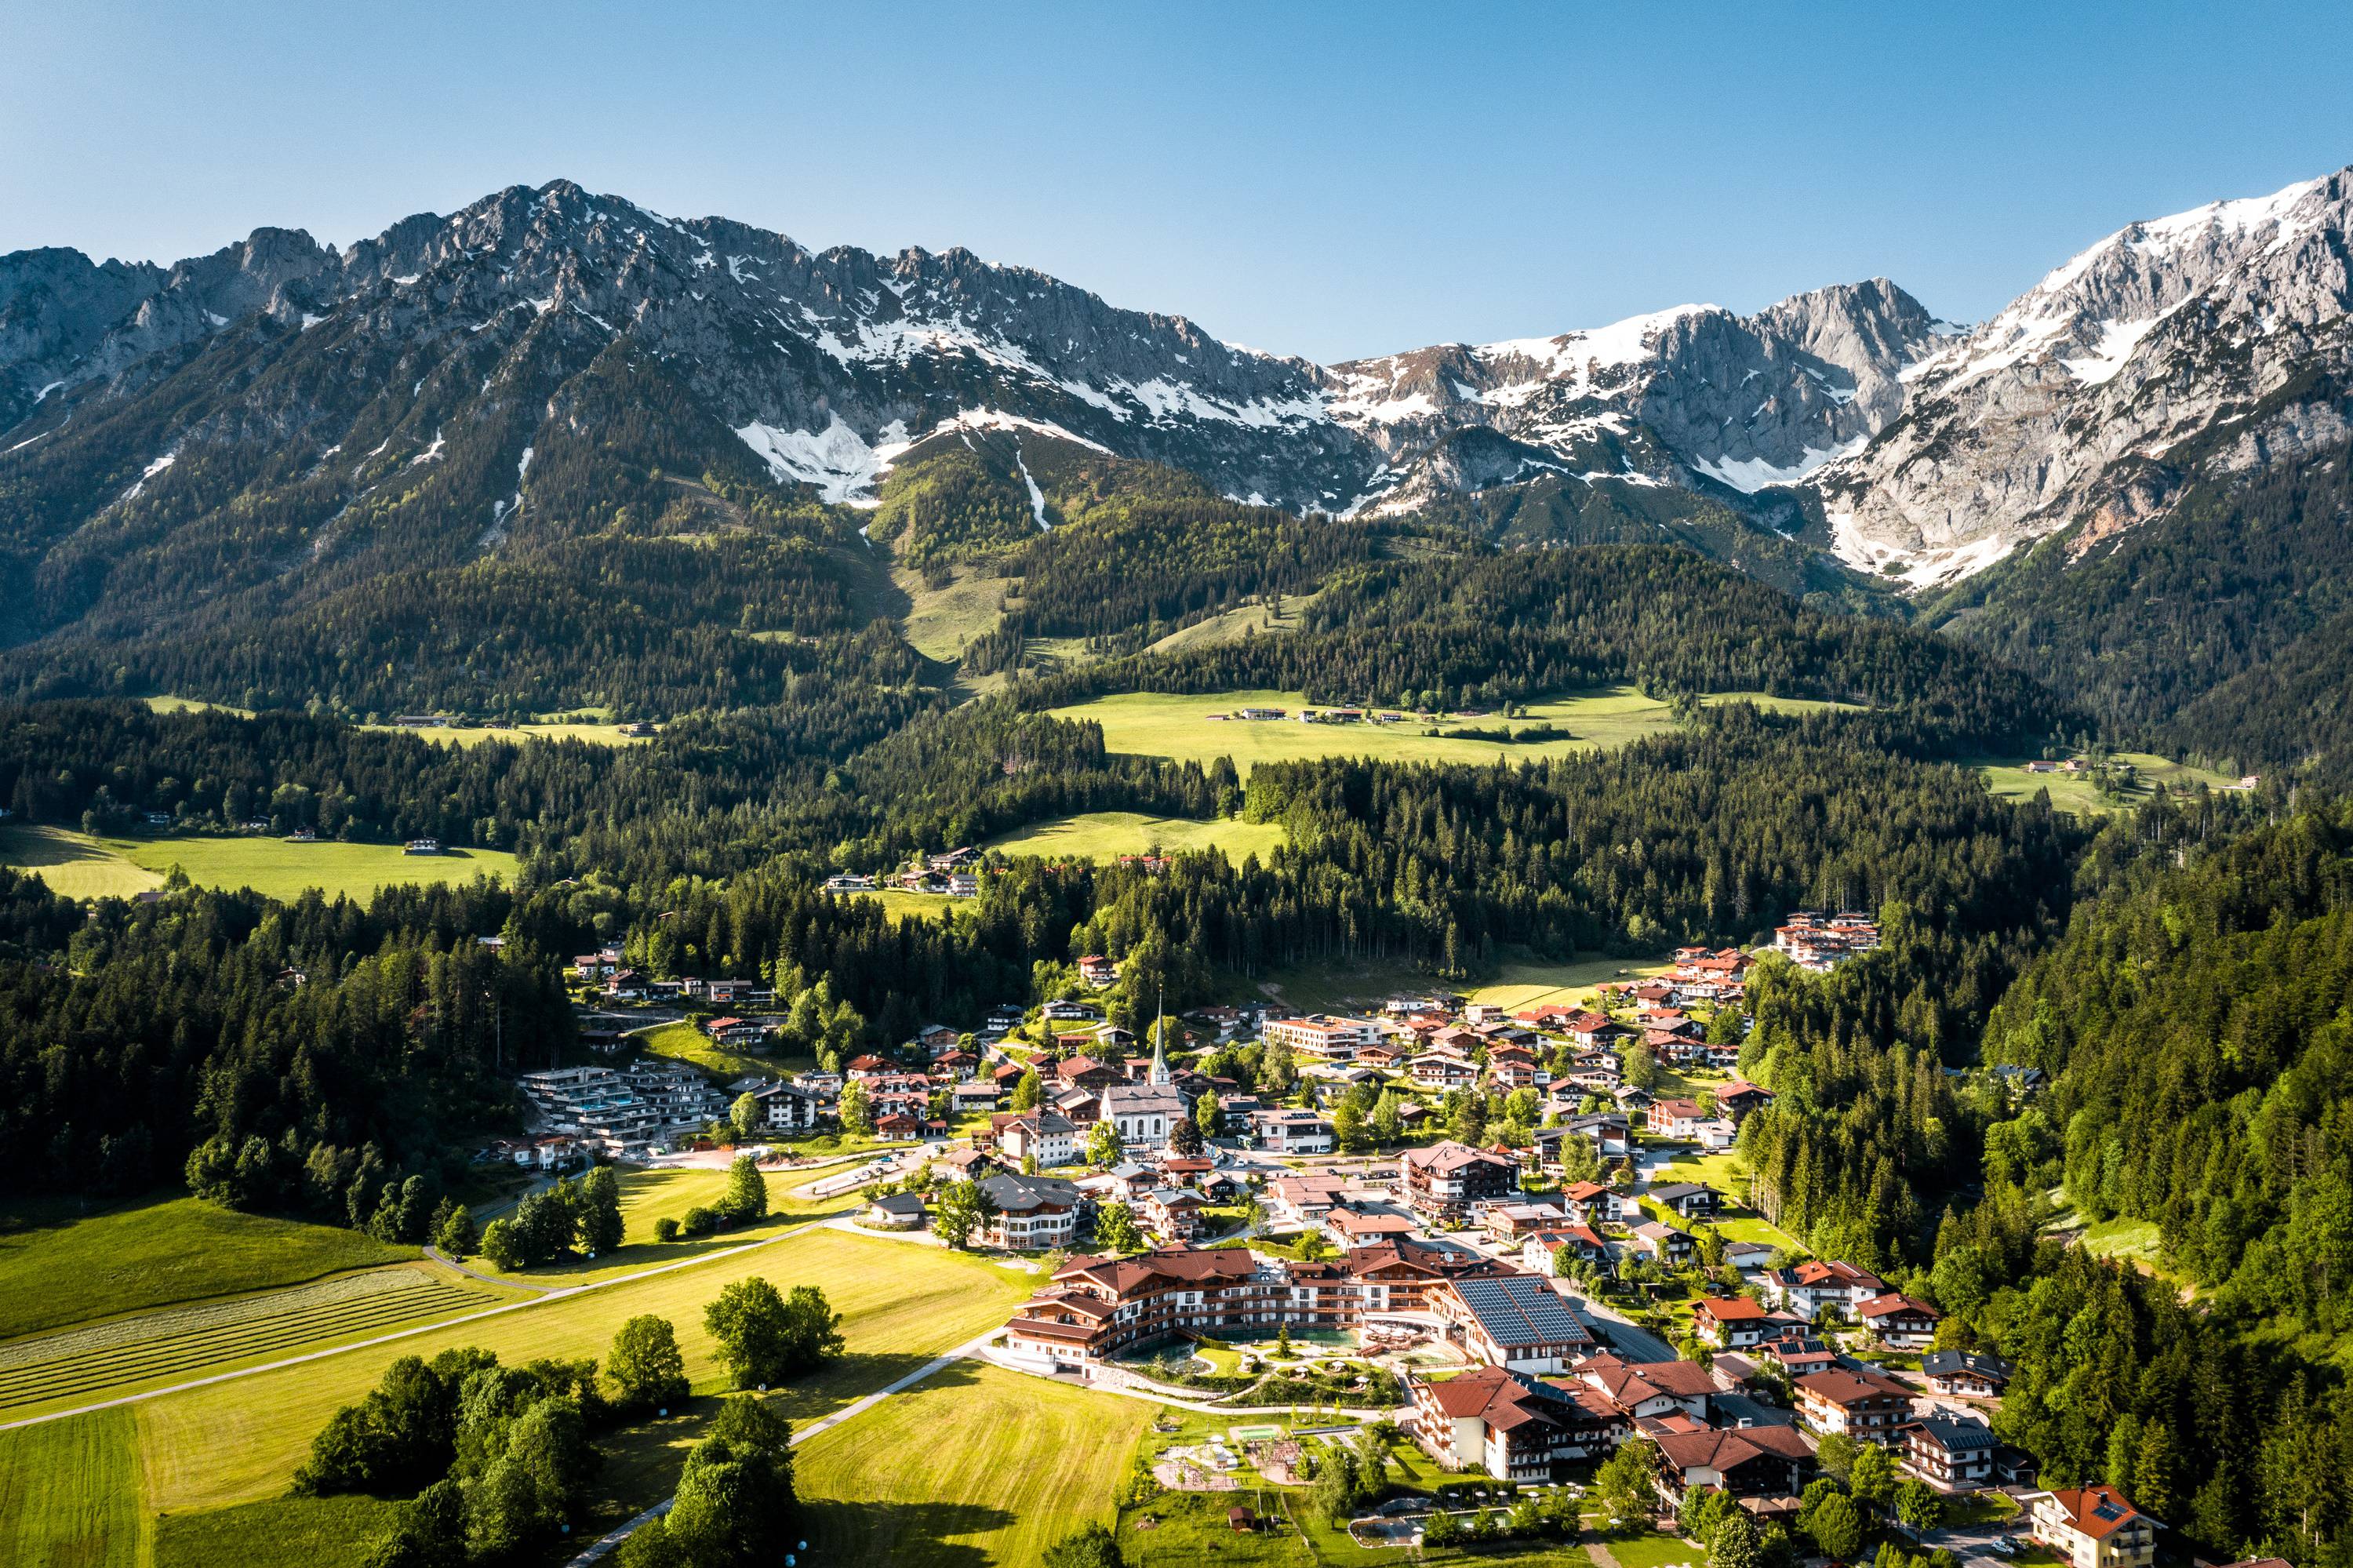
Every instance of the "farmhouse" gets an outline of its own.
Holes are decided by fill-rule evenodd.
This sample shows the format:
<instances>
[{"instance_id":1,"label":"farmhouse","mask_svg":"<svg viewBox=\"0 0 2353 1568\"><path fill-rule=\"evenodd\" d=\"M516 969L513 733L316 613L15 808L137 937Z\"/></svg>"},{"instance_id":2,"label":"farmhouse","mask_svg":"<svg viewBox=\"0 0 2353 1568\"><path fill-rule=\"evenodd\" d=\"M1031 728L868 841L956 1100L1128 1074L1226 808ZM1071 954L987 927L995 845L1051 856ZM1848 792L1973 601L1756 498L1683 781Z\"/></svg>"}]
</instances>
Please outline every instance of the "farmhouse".
<instances>
[{"instance_id":1,"label":"farmhouse","mask_svg":"<svg viewBox=\"0 0 2353 1568\"><path fill-rule=\"evenodd\" d=\"M1874 1275L1839 1260L1809 1260L1790 1269L1768 1272L1762 1282L1768 1298L1810 1320L1826 1306L1849 1310L1886 1293L1886 1285Z\"/></svg>"}]
</instances>

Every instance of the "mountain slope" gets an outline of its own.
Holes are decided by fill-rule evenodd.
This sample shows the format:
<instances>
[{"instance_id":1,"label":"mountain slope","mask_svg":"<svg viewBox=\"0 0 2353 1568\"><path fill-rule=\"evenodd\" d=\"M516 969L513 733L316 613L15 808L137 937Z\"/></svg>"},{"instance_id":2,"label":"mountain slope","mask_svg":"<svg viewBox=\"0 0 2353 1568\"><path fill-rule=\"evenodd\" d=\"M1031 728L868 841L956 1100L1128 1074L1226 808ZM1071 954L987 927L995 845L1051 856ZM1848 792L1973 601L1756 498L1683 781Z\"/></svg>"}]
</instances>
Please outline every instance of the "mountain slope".
<instances>
[{"instance_id":1,"label":"mountain slope","mask_svg":"<svg viewBox=\"0 0 2353 1568\"><path fill-rule=\"evenodd\" d=\"M1856 566L1899 573L1911 587L1936 587L1984 568L2021 544L2081 522L2070 553L2079 556L2113 535L2162 515L2198 475L2238 473L2333 444L2348 433L2346 373L2353 355L2347 236L2353 230L2353 169L2250 200L2226 202L2128 227L2069 260L1976 332L1907 369L1904 413L1865 449L1813 476L1841 556Z\"/></svg>"}]
</instances>

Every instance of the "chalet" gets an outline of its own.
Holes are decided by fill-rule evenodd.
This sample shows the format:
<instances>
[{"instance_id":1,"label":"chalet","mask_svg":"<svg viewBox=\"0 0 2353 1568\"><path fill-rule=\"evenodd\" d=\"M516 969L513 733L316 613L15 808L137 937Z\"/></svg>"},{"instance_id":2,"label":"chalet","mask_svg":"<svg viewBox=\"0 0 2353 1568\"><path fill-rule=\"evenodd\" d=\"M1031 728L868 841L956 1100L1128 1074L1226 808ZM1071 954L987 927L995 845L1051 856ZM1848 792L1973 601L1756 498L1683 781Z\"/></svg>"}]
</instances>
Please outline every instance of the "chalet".
<instances>
[{"instance_id":1,"label":"chalet","mask_svg":"<svg viewBox=\"0 0 2353 1568\"><path fill-rule=\"evenodd\" d=\"M1011 1250L1031 1250L1068 1246L1077 1238L1080 1221L1088 1204L1085 1197L1071 1181L1063 1179L1005 1171L981 1178L978 1190L995 1208L981 1238L988 1245Z\"/></svg>"},{"instance_id":2,"label":"chalet","mask_svg":"<svg viewBox=\"0 0 2353 1568\"><path fill-rule=\"evenodd\" d=\"M439 839L428 836L408 840L404 843L403 853L406 855L439 855L445 852ZM169 818L164 817L164 823L168 823ZM151 813L151 818L160 814Z\"/></svg>"},{"instance_id":3,"label":"chalet","mask_svg":"<svg viewBox=\"0 0 2353 1568\"><path fill-rule=\"evenodd\" d=\"M1569 1255L1602 1262L1608 1255L1608 1246L1600 1235L1588 1225L1577 1224L1527 1234L1524 1240L1520 1255L1522 1266L1532 1272L1548 1277L1558 1277L1564 1251Z\"/></svg>"},{"instance_id":4,"label":"chalet","mask_svg":"<svg viewBox=\"0 0 2353 1568\"><path fill-rule=\"evenodd\" d=\"M1516 1048L1505 1048L1491 1053L1487 1070L1489 1078L1495 1086L1504 1090L1536 1086L1542 1076L1533 1058Z\"/></svg>"},{"instance_id":5,"label":"chalet","mask_svg":"<svg viewBox=\"0 0 2353 1568\"><path fill-rule=\"evenodd\" d=\"M1713 1097L1720 1113L1730 1119L1736 1125L1754 1110L1770 1103L1773 1097L1772 1091L1745 1081L1736 1080L1713 1090Z\"/></svg>"},{"instance_id":6,"label":"chalet","mask_svg":"<svg viewBox=\"0 0 2353 1568\"><path fill-rule=\"evenodd\" d=\"M1646 1120L1649 1129L1655 1136L1686 1141L1696 1141L1698 1125L1707 1118L1694 1100L1677 1097L1662 1097L1648 1106Z\"/></svg>"},{"instance_id":7,"label":"chalet","mask_svg":"<svg viewBox=\"0 0 2353 1568\"><path fill-rule=\"evenodd\" d=\"M1900 1441L1897 1429L1910 1420L1910 1389L1886 1375L1862 1369L1833 1368L1798 1379L1793 1385L1800 1417L1819 1434L1838 1433L1853 1439L1889 1446Z\"/></svg>"},{"instance_id":8,"label":"chalet","mask_svg":"<svg viewBox=\"0 0 2353 1568\"><path fill-rule=\"evenodd\" d=\"M1560 1207L1547 1202L1522 1202L1518 1203L1491 1203L1484 1212L1483 1219L1487 1233L1498 1242L1516 1242L1539 1232L1556 1229L1567 1223L1566 1212Z\"/></svg>"},{"instance_id":9,"label":"chalet","mask_svg":"<svg viewBox=\"0 0 2353 1568\"><path fill-rule=\"evenodd\" d=\"M615 971L604 983L604 991L607 995L617 1000L641 1000L648 994L648 983L646 978L635 969L622 969Z\"/></svg>"},{"instance_id":10,"label":"chalet","mask_svg":"<svg viewBox=\"0 0 2353 1568\"><path fill-rule=\"evenodd\" d=\"M1561 1130L1591 1139L1603 1158L1620 1158L1631 1152L1632 1136L1629 1118L1607 1111L1575 1117L1562 1125Z\"/></svg>"},{"instance_id":11,"label":"chalet","mask_svg":"<svg viewBox=\"0 0 2353 1568\"><path fill-rule=\"evenodd\" d=\"M1952 1397L1997 1398L2004 1392L2010 1376L2010 1363L1999 1356L1957 1351L1935 1351L1923 1358L1920 1370L1931 1391Z\"/></svg>"},{"instance_id":12,"label":"chalet","mask_svg":"<svg viewBox=\"0 0 2353 1568\"><path fill-rule=\"evenodd\" d=\"M1353 1058L1356 1065L1380 1072L1394 1072L1409 1058L1409 1053L1404 1046L1386 1041L1358 1045Z\"/></svg>"},{"instance_id":13,"label":"chalet","mask_svg":"<svg viewBox=\"0 0 2353 1568\"><path fill-rule=\"evenodd\" d=\"M1292 1107L1277 1107L1250 1112L1248 1118L1252 1146L1266 1151L1290 1155L1329 1154L1335 1149L1335 1129L1331 1122L1312 1110Z\"/></svg>"},{"instance_id":14,"label":"chalet","mask_svg":"<svg viewBox=\"0 0 2353 1568\"><path fill-rule=\"evenodd\" d=\"M702 981L702 993L712 1001L723 1003L735 1003L748 1000L754 989L752 981L743 980L713 979Z\"/></svg>"},{"instance_id":15,"label":"chalet","mask_svg":"<svg viewBox=\"0 0 2353 1568\"><path fill-rule=\"evenodd\" d=\"M1684 1495L1694 1487L1712 1487L1735 1499L1796 1499L1813 1466L1813 1450L1794 1426L1763 1424L1737 1428L1664 1431L1650 1437L1659 1452L1661 1489L1679 1508Z\"/></svg>"},{"instance_id":16,"label":"chalet","mask_svg":"<svg viewBox=\"0 0 2353 1568\"><path fill-rule=\"evenodd\" d=\"M1826 1306L1846 1312L1886 1292L1885 1284L1873 1274L1837 1260L1809 1260L1792 1268L1767 1273L1763 1283L1767 1298L1811 1321Z\"/></svg>"},{"instance_id":17,"label":"chalet","mask_svg":"<svg viewBox=\"0 0 2353 1568\"><path fill-rule=\"evenodd\" d=\"M1571 1464L1611 1451L1631 1430L1624 1417L1585 1389L1561 1387L1508 1369L1485 1366L1438 1383L1409 1376L1411 1404L1404 1424L1416 1442L1444 1470L1481 1470L1498 1480L1547 1484L1564 1478Z\"/></svg>"},{"instance_id":18,"label":"chalet","mask_svg":"<svg viewBox=\"0 0 2353 1568\"><path fill-rule=\"evenodd\" d=\"M1423 1227L1419 1220L1388 1207L1361 1208L1333 1208L1319 1222L1323 1233L1347 1252L1391 1243L1416 1236Z\"/></svg>"},{"instance_id":19,"label":"chalet","mask_svg":"<svg viewBox=\"0 0 2353 1568\"><path fill-rule=\"evenodd\" d=\"M1049 1022L1062 1022L1092 1020L1099 1021L1103 1016L1101 1009L1092 1003L1069 999L1059 999L1045 1002L1040 1009L1041 1017Z\"/></svg>"},{"instance_id":20,"label":"chalet","mask_svg":"<svg viewBox=\"0 0 2353 1568\"><path fill-rule=\"evenodd\" d=\"M1767 1337L1753 1348L1753 1354L1778 1363L1791 1382L1816 1372L1831 1370L1839 1364L1839 1353L1823 1340L1800 1336Z\"/></svg>"},{"instance_id":21,"label":"chalet","mask_svg":"<svg viewBox=\"0 0 2353 1568\"><path fill-rule=\"evenodd\" d=\"M751 1091L761 1110L761 1125L776 1131L804 1131L815 1128L821 1121L832 1119L824 1096L798 1083L778 1082Z\"/></svg>"},{"instance_id":22,"label":"chalet","mask_svg":"<svg viewBox=\"0 0 2353 1568\"><path fill-rule=\"evenodd\" d=\"M1677 1361L1631 1364L1610 1353L1586 1357L1574 1370L1577 1377L1604 1395L1631 1420L1645 1421L1677 1415L1703 1424L1709 1419L1710 1404L1717 1391L1714 1377L1696 1362Z\"/></svg>"},{"instance_id":23,"label":"chalet","mask_svg":"<svg viewBox=\"0 0 2353 1568\"><path fill-rule=\"evenodd\" d=\"M1705 1185L1685 1182L1672 1182L1652 1186L1644 1196L1660 1206L1687 1220L1703 1217L1715 1212L1716 1205L1716 1193Z\"/></svg>"},{"instance_id":24,"label":"chalet","mask_svg":"<svg viewBox=\"0 0 2353 1568\"><path fill-rule=\"evenodd\" d=\"M1100 955L1085 955L1078 960L1077 967L1081 979L1091 987L1097 990L1108 990L1117 981L1117 966L1113 960Z\"/></svg>"},{"instance_id":25,"label":"chalet","mask_svg":"<svg viewBox=\"0 0 2353 1568\"><path fill-rule=\"evenodd\" d=\"M1509 1274L1491 1277L1457 1278L1437 1299L1451 1338L1487 1364L1525 1372L1560 1372L1571 1359L1589 1351L1596 1344L1590 1332L1575 1318L1546 1281L1533 1275Z\"/></svg>"},{"instance_id":26,"label":"chalet","mask_svg":"<svg viewBox=\"0 0 2353 1568\"><path fill-rule=\"evenodd\" d=\"M1347 1183L1344 1178L1334 1176L1290 1175L1272 1180L1265 1190L1265 1205L1274 1217L1290 1223L1316 1224L1343 1203Z\"/></svg>"},{"instance_id":27,"label":"chalet","mask_svg":"<svg viewBox=\"0 0 2353 1568\"><path fill-rule=\"evenodd\" d=\"M1924 1349L1932 1344L1941 1313L1926 1303L1896 1292L1875 1297L1856 1308L1856 1316L1883 1344L1899 1349Z\"/></svg>"},{"instance_id":28,"label":"chalet","mask_svg":"<svg viewBox=\"0 0 2353 1568\"><path fill-rule=\"evenodd\" d=\"M1610 1188L1597 1182L1582 1181L1565 1188L1560 1195L1565 1209L1571 1220L1577 1224L1592 1225L1608 1223L1619 1217L1618 1197Z\"/></svg>"},{"instance_id":29,"label":"chalet","mask_svg":"<svg viewBox=\"0 0 2353 1568\"><path fill-rule=\"evenodd\" d=\"M951 1089L949 1103L951 1111L958 1115L968 1115L994 1111L1002 1097L1002 1092L997 1085L987 1080L973 1080L956 1083Z\"/></svg>"},{"instance_id":30,"label":"chalet","mask_svg":"<svg viewBox=\"0 0 2353 1568\"><path fill-rule=\"evenodd\" d=\"M2135 1509L2120 1491L2105 1484L2034 1493L2021 1500L2028 1504L2033 1540L2066 1559L2072 1568L2141 1568L2154 1561L2158 1521Z\"/></svg>"},{"instance_id":31,"label":"chalet","mask_svg":"<svg viewBox=\"0 0 2353 1568\"><path fill-rule=\"evenodd\" d=\"M1724 1298L1704 1298L1692 1308L1694 1334L1710 1344L1725 1349L1742 1349L1757 1343L1765 1337L1768 1310L1760 1304L1745 1297Z\"/></svg>"},{"instance_id":32,"label":"chalet","mask_svg":"<svg viewBox=\"0 0 2353 1568\"><path fill-rule=\"evenodd\" d=\"M924 1118L920 1115L902 1110L892 1110L877 1116L873 1118L874 1135L879 1139L888 1141L914 1141L922 1137L925 1129Z\"/></svg>"},{"instance_id":33,"label":"chalet","mask_svg":"<svg viewBox=\"0 0 2353 1568\"><path fill-rule=\"evenodd\" d=\"M1408 1075L1417 1087L1438 1090L1469 1087L1478 1080L1479 1068L1468 1058L1451 1052L1433 1051L1413 1056L1407 1065Z\"/></svg>"},{"instance_id":34,"label":"chalet","mask_svg":"<svg viewBox=\"0 0 2353 1568\"><path fill-rule=\"evenodd\" d=\"M1042 1107L1029 1112L999 1113L991 1117L993 1133L998 1156L1015 1166L1031 1159L1039 1169L1071 1164L1077 1155L1077 1128L1059 1111Z\"/></svg>"},{"instance_id":35,"label":"chalet","mask_svg":"<svg viewBox=\"0 0 2353 1568\"><path fill-rule=\"evenodd\" d=\"M823 891L836 896L876 891L876 880L873 876L856 874L841 873L828 877L823 885Z\"/></svg>"},{"instance_id":36,"label":"chalet","mask_svg":"<svg viewBox=\"0 0 2353 1568\"><path fill-rule=\"evenodd\" d=\"M1689 1234L1655 1222L1632 1226L1627 1244L1631 1251L1667 1268L1679 1268L1693 1259L1696 1246Z\"/></svg>"},{"instance_id":37,"label":"chalet","mask_svg":"<svg viewBox=\"0 0 2353 1568\"><path fill-rule=\"evenodd\" d=\"M1158 1187L1142 1195L1138 1213L1149 1229L1166 1241L1189 1241L1200 1233L1205 1198L1198 1192L1184 1187Z\"/></svg>"},{"instance_id":38,"label":"chalet","mask_svg":"<svg viewBox=\"0 0 2353 1568\"><path fill-rule=\"evenodd\" d=\"M766 1026L759 1022L726 1015L710 1019L703 1026L703 1033L715 1043L731 1046L751 1046L762 1044L767 1033Z\"/></svg>"},{"instance_id":39,"label":"chalet","mask_svg":"<svg viewBox=\"0 0 2353 1568\"><path fill-rule=\"evenodd\" d=\"M1993 1434L1983 1423L1939 1415L1915 1421L1901 1429L1897 1457L1905 1469L1942 1492L1973 1491L1992 1483L1994 1453L1999 1445Z\"/></svg>"},{"instance_id":40,"label":"chalet","mask_svg":"<svg viewBox=\"0 0 2353 1568\"><path fill-rule=\"evenodd\" d=\"M1426 1148L1407 1150L1400 1158L1399 1170L1408 1205L1422 1216L1443 1224L1468 1218L1489 1202L1508 1200L1516 1191L1518 1169L1513 1160L1448 1139Z\"/></svg>"}]
</instances>

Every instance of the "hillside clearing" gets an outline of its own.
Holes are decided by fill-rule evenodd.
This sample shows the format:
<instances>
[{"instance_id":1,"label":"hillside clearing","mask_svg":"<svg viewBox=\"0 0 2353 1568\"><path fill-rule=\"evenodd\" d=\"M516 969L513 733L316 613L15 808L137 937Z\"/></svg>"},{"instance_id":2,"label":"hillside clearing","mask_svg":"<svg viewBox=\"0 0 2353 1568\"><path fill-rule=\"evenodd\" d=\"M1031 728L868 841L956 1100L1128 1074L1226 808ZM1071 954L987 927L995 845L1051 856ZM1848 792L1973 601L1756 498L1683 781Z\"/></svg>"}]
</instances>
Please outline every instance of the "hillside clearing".
<instances>
[{"instance_id":1,"label":"hillside clearing","mask_svg":"<svg viewBox=\"0 0 2353 1568\"><path fill-rule=\"evenodd\" d=\"M0 1234L0 1340L177 1303L269 1289L417 1256L415 1247L385 1245L355 1230L239 1213L191 1197L149 1199L86 1217L72 1217L58 1204L19 1206L5 1217L11 1228Z\"/></svg>"},{"instance_id":2,"label":"hillside clearing","mask_svg":"<svg viewBox=\"0 0 2353 1568\"><path fill-rule=\"evenodd\" d=\"M488 743L519 744L533 740L576 740L599 746L628 747L646 744L647 736L624 735L618 724L594 722L523 723L502 728L450 726L429 727L382 725L363 725L354 727L375 732L409 734L436 746L470 747Z\"/></svg>"},{"instance_id":3,"label":"hillside clearing","mask_svg":"<svg viewBox=\"0 0 2353 1568\"><path fill-rule=\"evenodd\" d=\"M0 824L0 863L38 875L55 895L76 899L126 897L161 886L164 879L159 874L135 864L90 836L64 828L44 825Z\"/></svg>"},{"instance_id":4,"label":"hillside clearing","mask_svg":"<svg viewBox=\"0 0 2353 1568\"><path fill-rule=\"evenodd\" d=\"M1663 957L1644 959L1596 958L1562 964L1534 962L1505 962L1493 980L1470 991L1472 1001L1504 1007L1507 1012L1546 1005L1591 1007L1598 1000L1598 987L1612 980L1651 977L1668 972L1672 963Z\"/></svg>"},{"instance_id":5,"label":"hillside clearing","mask_svg":"<svg viewBox=\"0 0 2353 1568\"><path fill-rule=\"evenodd\" d=\"M662 1024L628 1036L632 1044L653 1055L686 1062L726 1082L749 1075L775 1077L783 1071L780 1058L761 1056L718 1044L695 1024L681 1022Z\"/></svg>"},{"instance_id":6,"label":"hillside clearing","mask_svg":"<svg viewBox=\"0 0 2353 1568\"><path fill-rule=\"evenodd\" d=\"M1391 726L1306 724L1295 718L1249 721L1217 717L1247 707L1280 708L1292 716L1311 705L1301 692L1242 691L1195 695L1142 693L1111 695L1053 710L1055 716L1098 723L1109 751L1204 762L1229 756L1244 776L1258 762L1352 756L1388 761L1492 764L1499 758L1517 762L1615 746L1674 728L1676 722L1668 705L1625 685L1556 695L1531 703L1525 718L1457 715L1432 722L1415 720ZM1464 728L1525 730L1540 726L1567 728L1570 737L1513 743L1452 737L1433 732ZM1779 712L1818 712L1847 705L1738 693L1704 697L1710 705L1746 701Z\"/></svg>"},{"instance_id":7,"label":"hillside clearing","mask_svg":"<svg viewBox=\"0 0 2353 1568\"><path fill-rule=\"evenodd\" d=\"M150 839L105 839L98 843L134 865L160 874L178 865L196 885L229 889L244 887L288 902L316 887L329 899L341 895L364 903L385 886L463 883L483 874L513 882L519 863L512 853L459 847L436 855L407 855L400 846L323 842L303 843L269 837L182 836Z\"/></svg>"},{"instance_id":8,"label":"hillside clearing","mask_svg":"<svg viewBox=\"0 0 2353 1568\"><path fill-rule=\"evenodd\" d=\"M1235 819L1199 821L1126 811L1103 811L1079 815L1030 825L996 840L984 847L1009 854L1107 863L1124 855L1142 855L1156 846L1165 853L1216 849L1236 864L1252 853L1264 860L1288 841L1288 831L1280 823L1256 823Z\"/></svg>"},{"instance_id":9,"label":"hillside clearing","mask_svg":"<svg viewBox=\"0 0 2353 1568\"><path fill-rule=\"evenodd\" d=\"M2147 753L2116 753L2115 760L2133 765L2142 781L2141 787L2117 797L2104 793L2089 776L2028 773L2025 762L1989 761L1973 765L1992 793L2006 800L2026 800L2047 789L2053 808L2084 815L2106 815L2131 810L2152 798L2156 784L2173 790L2202 784L2213 790L2236 785L2236 779Z\"/></svg>"}]
</instances>

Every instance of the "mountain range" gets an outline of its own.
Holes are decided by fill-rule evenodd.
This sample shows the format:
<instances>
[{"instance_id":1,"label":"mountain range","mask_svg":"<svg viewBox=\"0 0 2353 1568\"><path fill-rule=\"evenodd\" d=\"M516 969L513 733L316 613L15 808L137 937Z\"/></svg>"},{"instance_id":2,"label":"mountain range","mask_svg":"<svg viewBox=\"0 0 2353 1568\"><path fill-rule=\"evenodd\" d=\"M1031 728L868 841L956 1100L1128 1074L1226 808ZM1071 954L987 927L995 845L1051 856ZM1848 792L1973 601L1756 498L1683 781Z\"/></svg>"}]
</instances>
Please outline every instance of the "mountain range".
<instances>
[{"instance_id":1,"label":"mountain range","mask_svg":"<svg viewBox=\"0 0 2353 1568\"><path fill-rule=\"evenodd\" d=\"M1040 273L950 251L807 250L784 236L719 218L673 219L565 182L499 192L451 216L416 215L341 251L284 228L166 268L42 249L0 258L0 641L124 640L315 602L399 568L450 569L611 524L647 476L741 468L820 508L886 508L892 481L951 441L990 435L1005 493L1043 530L1059 506L1032 473L1051 454L1154 465L1192 476L1204 498L1368 528L1420 518L1508 545L1679 539L1797 590L1920 616L2081 689L2114 681L2019 648L2020 633L2075 589L2070 567L2162 535L2187 505L2210 513L2265 476L2341 465L2348 441L2349 170L2274 193L2131 225L2073 258L1981 326L1948 324L1885 279L1821 288L1750 315L1694 304L1539 339L1435 345L1330 366L1224 344L1183 317L1127 311ZM2200 693L2326 622L2323 604L2284 624L2261 605Z\"/></svg>"}]
</instances>

